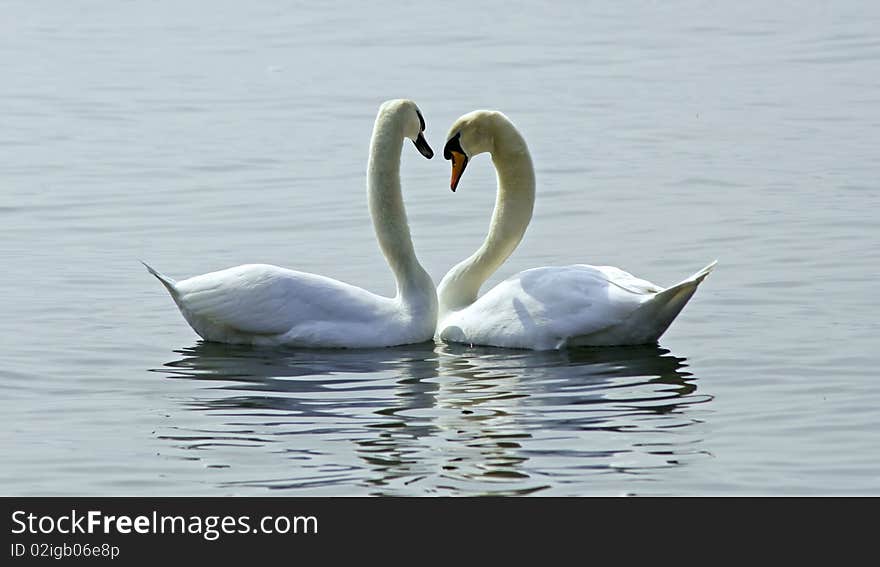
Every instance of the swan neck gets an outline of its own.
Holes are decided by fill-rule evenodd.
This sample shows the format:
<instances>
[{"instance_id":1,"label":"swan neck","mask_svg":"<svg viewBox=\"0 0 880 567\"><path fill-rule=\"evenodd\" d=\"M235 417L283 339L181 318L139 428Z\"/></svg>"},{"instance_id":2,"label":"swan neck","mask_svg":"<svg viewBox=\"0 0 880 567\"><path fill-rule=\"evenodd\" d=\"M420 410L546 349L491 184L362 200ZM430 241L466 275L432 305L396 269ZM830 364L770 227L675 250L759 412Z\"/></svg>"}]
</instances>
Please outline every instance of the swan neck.
<instances>
[{"instance_id":1,"label":"swan neck","mask_svg":"<svg viewBox=\"0 0 880 567\"><path fill-rule=\"evenodd\" d=\"M377 117L371 142L367 169L368 175L367 190L369 208L379 246L396 279L398 298L408 304L418 304L430 309L432 303L436 307L436 297L433 282L418 260L414 250L401 191L400 173L401 153L405 139L401 116L383 108Z\"/></svg>"},{"instance_id":2,"label":"swan neck","mask_svg":"<svg viewBox=\"0 0 880 567\"><path fill-rule=\"evenodd\" d=\"M509 257L523 238L532 216L535 198L535 176L530 153L523 137L506 118L494 134L494 147L491 154L497 177L496 201L487 236L476 252L449 271L438 287L441 315L466 307L476 301L481 286Z\"/></svg>"}]
</instances>

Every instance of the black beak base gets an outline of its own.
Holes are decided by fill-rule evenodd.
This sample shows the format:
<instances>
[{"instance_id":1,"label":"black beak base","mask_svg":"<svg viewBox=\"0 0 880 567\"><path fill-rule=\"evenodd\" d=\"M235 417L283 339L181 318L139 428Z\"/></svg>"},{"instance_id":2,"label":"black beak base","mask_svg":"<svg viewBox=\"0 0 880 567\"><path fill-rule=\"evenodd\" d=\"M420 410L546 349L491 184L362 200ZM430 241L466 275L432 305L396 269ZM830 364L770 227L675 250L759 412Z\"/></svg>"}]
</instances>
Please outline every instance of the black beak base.
<instances>
[{"instance_id":1,"label":"black beak base","mask_svg":"<svg viewBox=\"0 0 880 567\"><path fill-rule=\"evenodd\" d=\"M414 145L418 150L425 158L430 159L433 157L434 153L430 146L428 144L422 132L420 132L416 140L414 140Z\"/></svg>"}]
</instances>

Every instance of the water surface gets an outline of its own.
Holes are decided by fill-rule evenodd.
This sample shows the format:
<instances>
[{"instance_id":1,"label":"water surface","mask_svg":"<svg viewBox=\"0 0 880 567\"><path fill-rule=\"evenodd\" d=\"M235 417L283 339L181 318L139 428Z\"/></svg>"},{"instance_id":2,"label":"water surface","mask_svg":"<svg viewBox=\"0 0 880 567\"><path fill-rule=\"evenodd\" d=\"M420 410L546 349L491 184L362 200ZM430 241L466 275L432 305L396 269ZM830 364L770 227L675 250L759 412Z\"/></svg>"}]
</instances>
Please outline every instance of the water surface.
<instances>
[{"instance_id":1,"label":"water surface","mask_svg":"<svg viewBox=\"0 0 880 567\"><path fill-rule=\"evenodd\" d=\"M308 495L880 494L880 387L876 381L878 226L877 150L880 140L880 10L874 3L659 3L519 5L493 1L455 11L444 5L325 6L312 3L38 3L7 1L1 23L0 256L0 388L0 493L15 495L86 494ZM247 262L266 262L331 276L390 295L394 283L375 243L364 196L366 155L375 111L383 99L413 97L426 115L428 140L437 152L453 119L478 107L502 110L521 128L533 152L539 187L534 220L518 250L489 283L540 264L613 264L661 284L672 284L718 257L720 264L657 346L539 353L428 344L372 351L264 350L201 343L161 288L137 263L142 258L177 279ZM496 183L489 158L474 159L457 193L448 192L448 162L424 159L407 146L403 159L404 190L417 252L435 281L478 245L486 230Z\"/></svg>"}]
</instances>

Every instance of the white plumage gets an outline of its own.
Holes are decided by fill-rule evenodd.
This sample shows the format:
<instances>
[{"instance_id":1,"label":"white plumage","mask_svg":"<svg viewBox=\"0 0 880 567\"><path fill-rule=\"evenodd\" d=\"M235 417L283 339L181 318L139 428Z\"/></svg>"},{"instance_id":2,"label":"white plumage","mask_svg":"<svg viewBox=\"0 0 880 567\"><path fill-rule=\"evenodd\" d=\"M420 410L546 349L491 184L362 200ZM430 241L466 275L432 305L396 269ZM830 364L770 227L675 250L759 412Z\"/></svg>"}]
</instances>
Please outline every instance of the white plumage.
<instances>
[{"instance_id":1,"label":"white plumage","mask_svg":"<svg viewBox=\"0 0 880 567\"><path fill-rule=\"evenodd\" d=\"M438 336L444 341L514 348L545 350L576 346L636 345L656 342L692 295L698 285L714 266L714 262L695 275L667 290L614 267L582 265L536 268L523 271L498 284L464 309L453 310L441 319Z\"/></svg>"},{"instance_id":2,"label":"white plumage","mask_svg":"<svg viewBox=\"0 0 880 567\"><path fill-rule=\"evenodd\" d=\"M400 189L399 169L401 149L405 138L410 138L427 158L433 155L422 134L424 124L415 102L395 99L381 105L374 128L368 167L368 192L370 208L379 243L397 281L397 294L394 298L382 297L355 286L323 276L262 264L248 264L197 276L177 282L147 266L168 290L189 325L206 341L262 345L286 345L308 347L380 347L421 342L432 339L436 325L437 305L434 283L418 261L413 248Z\"/></svg>"},{"instance_id":3,"label":"white plumage","mask_svg":"<svg viewBox=\"0 0 880 567\"><path fill-rule=\"evenodd\" d=\"M616 267L582 265L536 268L523 271L505 280L478 298L479 289L516 248L530 221L534 203L535 177L529 152L524 139L507 117L498 112L478 111L462 116L451 128L444 155L453 162L453 191L470 158L485 151L491 153L498 177L498 194L489 232L483 244L473 255L450 270L438 286L440 312L437 336L443 341L514 348L545 350L576 346L636 345L656 342L692 296L697 287L714 267L715 262L676 285L666 288L636 277Z\"/></svg>"}]
</instances>

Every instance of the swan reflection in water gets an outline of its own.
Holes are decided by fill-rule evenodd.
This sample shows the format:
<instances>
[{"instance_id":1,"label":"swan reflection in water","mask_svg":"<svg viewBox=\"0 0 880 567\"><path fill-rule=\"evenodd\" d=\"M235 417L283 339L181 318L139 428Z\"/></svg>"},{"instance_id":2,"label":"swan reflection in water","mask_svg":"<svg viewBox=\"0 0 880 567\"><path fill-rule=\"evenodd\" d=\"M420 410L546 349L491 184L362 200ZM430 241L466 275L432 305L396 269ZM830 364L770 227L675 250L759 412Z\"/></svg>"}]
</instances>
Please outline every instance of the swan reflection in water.
<instances>
[{"instance_id":1,"label":"swan reflection in water","mask_svg":"<svg viewBox=\"0 0 880 567\"><path fill-rule=\"evenodd\" d=\"M371 350L283 350L201 343L177 352L182 356L158 370L172 378L205 381L180 403L199 414L198 423L175 427L163 437L180 450L219 449L225 472L215 481L234 492L265 488L333 494L554 494L590 493L596 475L613 473L624 483L687 464L689 460L705 455L698 425L705 411L693 406L713 399L697 393L696 379L685 370L687 360L659 347L587 348L541 352L426 344Z\"/></svg>"}]
</instances>

